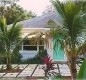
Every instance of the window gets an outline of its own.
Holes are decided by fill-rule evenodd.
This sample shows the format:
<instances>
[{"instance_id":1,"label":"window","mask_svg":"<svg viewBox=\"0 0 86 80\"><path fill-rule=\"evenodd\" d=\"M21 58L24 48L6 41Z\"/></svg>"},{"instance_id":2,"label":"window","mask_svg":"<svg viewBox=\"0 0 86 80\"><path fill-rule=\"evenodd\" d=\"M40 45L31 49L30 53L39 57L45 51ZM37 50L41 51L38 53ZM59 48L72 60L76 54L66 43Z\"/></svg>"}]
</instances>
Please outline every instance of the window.
<instances>
[{"instance_id":1,"label":"window","mask_svg":"<svg viewBox=\"0 0 86 80\"><path fill-rule=\"evenodd\" d=\"M37 50L37 46L23 46L23 50Z\"/></svg>"},{"instance_id":2,"label":"window","mask_svg":"<svg viewBox=\"0 0 86 80\"><path fill-rule=\"evenodd\" d=\"M44 50L44 42L45 41L41 40L38 42L35 41L35 37L34 39L25 39L22 44L22 50L30 50L28 51L32 50L30 51L34 50L36 51L43 50Z\"/></svg>"},{"instance_id":3,"label":"window","mask_svg":"<svg viewBox=\"0 0 86 80\"><path fill-rule=\"evenodd\" d=\"M35 39L27 39L29 40L24 40L23 43L23 45L37 45L37 42L35 42Z\"/></svg>"}]
</instances>

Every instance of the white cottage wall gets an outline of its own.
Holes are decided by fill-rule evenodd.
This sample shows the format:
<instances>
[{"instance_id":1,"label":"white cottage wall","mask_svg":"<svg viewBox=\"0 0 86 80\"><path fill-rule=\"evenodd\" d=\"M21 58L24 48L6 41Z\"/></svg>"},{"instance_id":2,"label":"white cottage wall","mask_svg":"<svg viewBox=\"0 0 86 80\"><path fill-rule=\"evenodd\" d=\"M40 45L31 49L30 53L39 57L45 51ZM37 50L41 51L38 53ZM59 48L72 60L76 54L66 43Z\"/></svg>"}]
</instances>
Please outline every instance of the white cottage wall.
<instances>
[{"instance_id":1,"label":"white cottage wall","mask_svg":"<svg viewBox=\"0 0 86 80\"><path fill-rule=\"evenodd\" d=\"M52 58L50 59L53 59L53 43L51 38L49 38L47 48L48 55Z\"/></svg>"},{"instance_id":2,"label":"white cottage wall","mask_svg":"<svg viewBox=\"0 0 86 80\"><path fill-rule=\"evenodd\" d=\"M22 60L35 57L37 54L39 50L38 46L39 47L38 43L37 45L37 50L23 50L23 44L22 46L22 50L20 50L20 54L23 56ZM35 32L45 32L45 31L49 29L47 28L23 28L22 31L22 37L24 37L28 34ZM47 48L45 42L44 44L44 49L47 49L49 54L50 54L51 50L49 53L49 50ZM28 36L28 38L35 37L35 33L33 37L32 35Z\"/></svg>"}]
</instances>

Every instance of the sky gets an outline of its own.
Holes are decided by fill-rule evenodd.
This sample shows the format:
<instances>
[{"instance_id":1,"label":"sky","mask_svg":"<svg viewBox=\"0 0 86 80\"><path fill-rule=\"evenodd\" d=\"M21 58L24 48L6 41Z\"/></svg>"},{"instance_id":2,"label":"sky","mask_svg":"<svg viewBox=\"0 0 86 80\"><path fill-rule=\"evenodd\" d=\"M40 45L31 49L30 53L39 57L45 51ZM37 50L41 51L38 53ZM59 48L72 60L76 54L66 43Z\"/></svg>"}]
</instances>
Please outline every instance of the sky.
<instances>
[{"instance_id":1,"label":"sky","mask_svg":"<svg viewBox=\"0 0 86 80\"><path fill-rule=\"evenodd\" d=\"M38 16L42 15L42 13L46 8L47 6L51 4L52 3L48 0L18 0L20 1L16 4L18 4L26 10L29 11L31 10L32 12L37 14Z\"/></svg>"}]
</instances>

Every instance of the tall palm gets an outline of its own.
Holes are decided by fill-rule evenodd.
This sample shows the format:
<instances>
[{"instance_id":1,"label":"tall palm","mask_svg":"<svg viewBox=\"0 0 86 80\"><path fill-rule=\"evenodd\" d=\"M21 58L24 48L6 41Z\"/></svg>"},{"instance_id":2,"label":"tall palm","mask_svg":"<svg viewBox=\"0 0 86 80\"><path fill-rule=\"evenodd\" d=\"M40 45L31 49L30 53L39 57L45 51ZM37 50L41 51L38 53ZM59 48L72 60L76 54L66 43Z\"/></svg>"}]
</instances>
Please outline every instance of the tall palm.
<instances>
[{"instance_id":1,"label":"tall palm","mask_svg":"<svg viewBox=\"0 0 86 80\"><path fill-rule=\"evenodd\" d=\"M21 18L20 17L22 17L22 15L11 25L7 25L6 22L6 20L4 16L0 17L0 58L6 58L7 60L7 69L10 70L12 69L11 62L11 58L13 54L18 53L19 53L20 47L24 39L27 37L38 33L39 32L33 32L26 35L22 38L22 32L21 34L22 25L18 24L17 25L17 21Z\"/></svg>"},{"instance_id":2,"label":"tall palm","mask_svg":"<svg viewBox=\"0 0 86 80\"><path fill-rule=\"evenodd\" d=\"M70 66L71 75L72 79L75 80L77 72L76 67L76 61L78 53L78 46L79 48L78 43L78 37L80 37L80 35L85 27L86 27L86 22L85 24L86 18L86 13L84 12L83 11L82 5L83 6L82 4L84 3L78 4L74 2L61 3L61 2L57 0L53 0L52 2L56 10L59 14L60 18L62 22L62 26L63 30L65 28L67 34L66 35L63 41L64 41L64 45L68 60L69 68ZM55 35L57 35L56 33Z\"/></svg>"},{"instance_id":3,"label":"tall palm","mask_svg":"<svg viewBox=\"0 0 86 80\"><path fill-rule=\"evenodd\" d=\"M21 27L22 29L21 25L16 25L17 22L15 21L12 25L8 26L7 26L5 17L3 16L1 17L0 18L0 53L3 54L4 54L4 55L7 60L7 69L11 70L9 69L13 68L11 66L11 57L13 54L14 53L17 51L19 51L19 46L21 42Z\"/></svg>"}]
</instances>

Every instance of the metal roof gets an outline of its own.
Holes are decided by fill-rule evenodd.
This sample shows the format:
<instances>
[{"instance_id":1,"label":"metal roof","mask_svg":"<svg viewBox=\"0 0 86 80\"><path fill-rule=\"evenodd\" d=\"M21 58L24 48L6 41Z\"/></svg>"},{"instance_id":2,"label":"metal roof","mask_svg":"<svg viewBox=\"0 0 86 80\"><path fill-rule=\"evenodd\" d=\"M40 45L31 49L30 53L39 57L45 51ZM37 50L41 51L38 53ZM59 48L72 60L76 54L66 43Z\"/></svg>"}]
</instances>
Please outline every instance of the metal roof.
<instances>
[{"instance_id":1,"label":"metal roof","mask_svg":"<svg viewBox=\"0 0 86 80\"><path fill-rule=\"evenodd\" d=\"M59 15L57 14L59 13L54 12L51 12L47 13L41 16L30 19L21 21L19 23L23 25L23 28L47 28L48 26L48 24L47 24L50 19L56 21L58 23L56 24L61 24L61 20L59 19L61 19Z\"/></svg>"}]
</instances>

